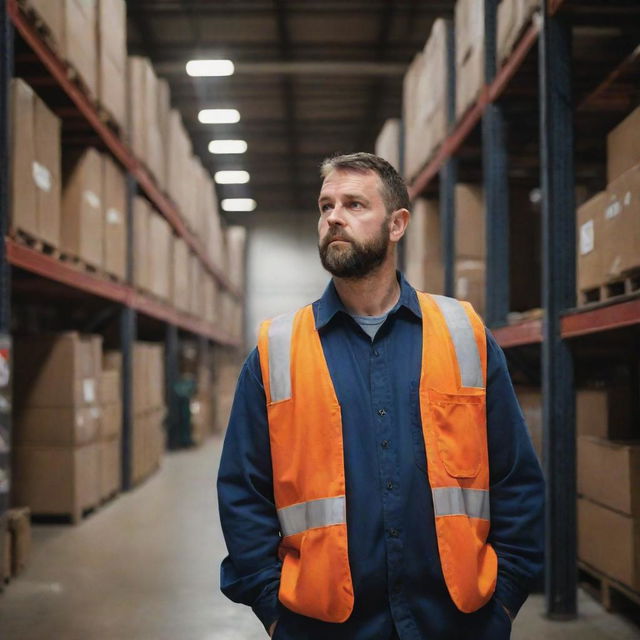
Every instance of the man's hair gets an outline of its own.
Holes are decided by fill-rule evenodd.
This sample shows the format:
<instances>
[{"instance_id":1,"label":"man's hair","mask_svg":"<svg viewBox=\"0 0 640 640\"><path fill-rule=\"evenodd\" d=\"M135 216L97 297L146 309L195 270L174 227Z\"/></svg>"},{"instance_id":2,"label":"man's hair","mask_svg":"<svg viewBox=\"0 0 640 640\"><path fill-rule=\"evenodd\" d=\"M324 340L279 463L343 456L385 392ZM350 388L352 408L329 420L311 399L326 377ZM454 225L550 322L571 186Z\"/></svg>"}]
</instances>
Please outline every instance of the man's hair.
<instances>
[{"instance_id":1,"label":"man's hair","mask_svg":"<svg viewBox=\"0 0 640 640\"><path fill-rule=\"evenodd\" d=\"M375 172L380 178L382 185L382 195L388 214L402 208L410 210L410 200L405 182L392 165L382 158L373 154L361 152L344 155L337 155L324 159L320 168L321 177L326 178L332 170L338 170L351 171L363 173L369 171Z\"/></svg>"}]
</instances>

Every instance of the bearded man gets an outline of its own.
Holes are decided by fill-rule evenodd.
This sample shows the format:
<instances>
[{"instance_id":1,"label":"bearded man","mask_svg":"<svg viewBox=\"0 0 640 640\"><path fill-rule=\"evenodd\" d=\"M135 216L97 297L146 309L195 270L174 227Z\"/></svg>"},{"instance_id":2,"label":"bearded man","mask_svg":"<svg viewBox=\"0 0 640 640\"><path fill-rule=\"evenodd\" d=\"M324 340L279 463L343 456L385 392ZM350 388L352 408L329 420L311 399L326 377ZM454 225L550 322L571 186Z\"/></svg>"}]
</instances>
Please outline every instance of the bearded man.
<instances>
[{"instance_id":1,"label":"bearded man","mask_svg":"<svg viewBox=\"0 0 640 640\"><path fill-rule=\"evenodd\" d=\"M322 297L304 308L262 323L257 348L249 355L240 375L219 469L218 490L221 520L229 553L221 568L221 590L232 600L251 606L271 637L281 640L501 640L510 637L511 624L542 566L543 477L510 381L503 353L469 303L416 291L396 269L396 247L408 228L410 204L405 183L386 161L365 152L325 159L321 170L323 181L319 197L319 250L321 263L333 276Z\"/></svg>"}]
</instances>

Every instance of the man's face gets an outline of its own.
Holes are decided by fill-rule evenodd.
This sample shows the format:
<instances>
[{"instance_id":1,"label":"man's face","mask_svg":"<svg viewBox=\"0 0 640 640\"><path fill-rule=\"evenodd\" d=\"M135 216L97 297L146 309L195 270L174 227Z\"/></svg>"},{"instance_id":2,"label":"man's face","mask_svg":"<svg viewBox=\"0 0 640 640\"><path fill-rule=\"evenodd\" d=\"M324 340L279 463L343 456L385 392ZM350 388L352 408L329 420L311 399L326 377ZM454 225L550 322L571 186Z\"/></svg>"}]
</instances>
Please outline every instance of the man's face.
<instances>
[{"instance_id":1,"label":"man's face","mask_svg":"<svg viewBox=\"0 0 640 640\"><path fill-rule=\"evenodd\" d=\"M318 200L320 213L318 226L319 238L319 252L323 267L334 276L345 278L360 278L365 276L384 262L389 252L389 218L381 193L381 184L379 176L373 171L362 172L334 170L324 180Z\"/></svg>"}]
</instances>

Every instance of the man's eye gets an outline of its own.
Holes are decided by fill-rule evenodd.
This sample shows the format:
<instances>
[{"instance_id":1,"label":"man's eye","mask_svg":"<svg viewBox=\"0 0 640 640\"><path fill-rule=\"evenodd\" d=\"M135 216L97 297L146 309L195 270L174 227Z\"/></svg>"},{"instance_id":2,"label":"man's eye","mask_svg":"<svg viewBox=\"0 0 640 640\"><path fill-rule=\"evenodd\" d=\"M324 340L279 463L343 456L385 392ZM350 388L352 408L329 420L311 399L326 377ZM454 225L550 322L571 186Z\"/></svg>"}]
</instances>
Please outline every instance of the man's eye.
<instances>
[{"instance_id":1,"label":"man's eye","mask_svg":"<svg viewBox=\"0 0 640 640\"><path fill-rule=\"evenodd\" d=\"M359 202L353 201L350 205L351 208L356 209L362 208L362 204Z\"/></svg>"},{"instance_id":2,"label":"man's eye","mask_svg":"<svg viewBox=\"0 0 640 640\"><path fill-rule=\"evenodd\" d=\"M320 211L324 213L330 209L332 205L328 204L330 203L325 203L320 206Z\"/></svg>"}]
</instances>

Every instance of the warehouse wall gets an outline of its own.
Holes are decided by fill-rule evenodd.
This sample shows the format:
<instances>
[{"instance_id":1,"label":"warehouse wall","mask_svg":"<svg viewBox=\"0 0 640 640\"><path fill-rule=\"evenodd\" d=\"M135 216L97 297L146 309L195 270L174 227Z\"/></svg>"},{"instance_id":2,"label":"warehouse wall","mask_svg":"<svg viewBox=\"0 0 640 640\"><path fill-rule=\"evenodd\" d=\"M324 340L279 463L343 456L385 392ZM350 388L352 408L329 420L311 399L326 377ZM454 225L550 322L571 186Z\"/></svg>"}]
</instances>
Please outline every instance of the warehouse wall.
<instances>
[{"instance_id":1,"label":"warehouse wall","mask_svg":"<svg viewBox=\"0 0 640 640\"><path fill-rule=\"evenodd\" d=\"M310 214L261 214L248 224L247 267L246 281L247 285L245 334L247 348L251 349L256 345L258 325L262 320L297 308L315 300L321 295L331 276L321 268L317 247L317 217Z\"/></svg>"}]
</instances>

